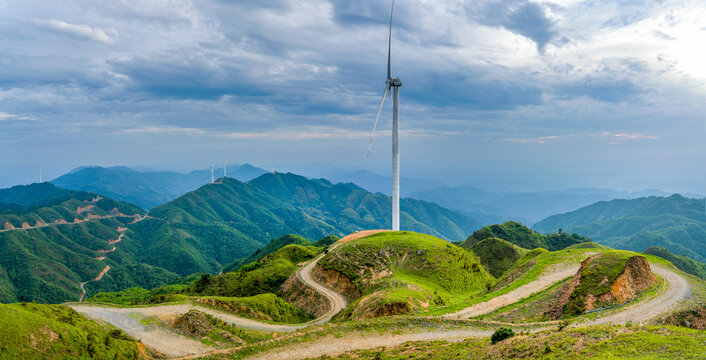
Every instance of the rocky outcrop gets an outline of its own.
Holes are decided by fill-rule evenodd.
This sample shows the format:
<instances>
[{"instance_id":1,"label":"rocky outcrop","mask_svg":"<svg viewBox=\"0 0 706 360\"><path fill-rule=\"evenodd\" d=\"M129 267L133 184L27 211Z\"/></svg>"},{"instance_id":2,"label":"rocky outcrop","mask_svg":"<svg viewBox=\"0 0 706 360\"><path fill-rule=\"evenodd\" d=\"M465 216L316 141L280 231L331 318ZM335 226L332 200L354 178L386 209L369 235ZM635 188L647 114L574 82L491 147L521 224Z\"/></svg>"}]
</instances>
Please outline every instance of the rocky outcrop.
<instances>
[{"instance_id":1,"label":"rocky outcrop","mask_svg":"<svg viewBox=\"0 0 706 360\"><path fill-rule=\"evenodd\" d=\"M597 303L612 303L610 302L624 303L635 298L642 290L646 289L655 283L657 279L651 271L649 264L645 258L640 255L629 258L622 272L611 286L610 292L600 295L597 299ZM587 310L593 310L587 306Z\"/></svg>"},{"instance_id":2,"label":"rocky outcrop","mask_svg":"<svg viewBox=\"0 0 706 360\"><path fill-rule=\"evenodd\" d=\"M322 294L308 286L303 284L295 272L283 283L280 289L281 297L288 302L298 308L302 309L318 318L326 313L331 307L330 301Z\"/></svg>"},{"instance_id":3,"label":"rocky outcrop","mask_svg":"<svg viewBox=\"0 0 706 360\"><path fill-rule=\"evenodd\" d=\"M647 261L644 257L635 255L623 260L613 254L605 253L592 256L582 261L580 269L571 279L560 288L557 294L555 306L547 313L551 319L558 319L566 315L576 315L599 308L624 304L633 300L657 282L657 278L653 274ZM616 268L619 264L625 264L620 268Z\"/></svg>"},{"instance_id":4,"label":"rocky outcrop","mask_svg":"<svg viewBox=\"0 0 706 360\"><path fill-rule=\"evenodd\" d=\"M350 303L361 296L360 292L354 284L345 276L337 271L325 269L317 264L314 269L313 274L314 279L328 287L344 295Z\"/></svg>"},{"instance_id":5,"label":"rocky outcrop","mask_svg":"<svg viewBox=\"0 0 706 360\"><path fill-rule=\"evenodd\" d=\"M384 302L384 291L380 291L372 294L362 299L358 305L354 310L351 317L356 319L363 318L371 318L406 314L411 311L411 305L406 301L400 301Z\"/></svg>"}]
</instances>

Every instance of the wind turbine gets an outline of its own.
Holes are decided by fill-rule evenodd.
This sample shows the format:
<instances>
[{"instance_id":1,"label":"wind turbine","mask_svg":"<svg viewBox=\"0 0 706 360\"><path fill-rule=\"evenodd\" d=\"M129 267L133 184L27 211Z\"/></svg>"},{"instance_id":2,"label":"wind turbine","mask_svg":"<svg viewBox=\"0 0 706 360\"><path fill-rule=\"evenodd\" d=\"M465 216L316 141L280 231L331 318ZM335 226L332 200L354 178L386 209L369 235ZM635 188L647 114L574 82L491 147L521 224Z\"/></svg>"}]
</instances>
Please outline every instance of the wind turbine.
<instances>
[{"instance_id":1,"label":"wind turbine","mask_svg":"<svg viewBox=\"0 0 706 360\"><path fill-rule=\"evenodd\" d=\"M224 163L223 172L223 177L225 178L227 174L227 163L224 159L223 165Z\"/></svg>"},{"instance_id":2,"label":"wind turbine","mask_svg":"<svg viewBox=\"0 0 706 360\"><path fill-rule=\"evenodd\" d=\"M379 108L372 133L368 150L366 157L369 156L371 149L376 128L388 91L392 88L393 105L392 124L392 231L399 231L399 89L402 84L399 78L391 78L391 43L392 17L394 9L394 0L392 0L390 19L388 44L387 75L385 90Z\"/></svg>"},{"instance_id":3,"label":"wind turbine","mask_svg":"<svg viewBox=\"0 0 706 360\"><path fill-rule=\"evenodd\" d=\"M214 165L210 165L211 175L211 183L214 183Z\"/></svg>"}]
</instances>

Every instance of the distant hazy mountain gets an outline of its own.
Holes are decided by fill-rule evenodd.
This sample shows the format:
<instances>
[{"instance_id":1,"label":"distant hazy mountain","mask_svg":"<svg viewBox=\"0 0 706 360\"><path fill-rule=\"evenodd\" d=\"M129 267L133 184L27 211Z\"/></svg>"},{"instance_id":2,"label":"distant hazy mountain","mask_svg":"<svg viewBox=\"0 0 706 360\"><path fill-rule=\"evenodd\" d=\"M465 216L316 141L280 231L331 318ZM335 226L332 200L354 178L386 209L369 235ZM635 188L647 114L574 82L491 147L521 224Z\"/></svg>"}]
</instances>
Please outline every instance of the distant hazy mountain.
<instances>
[{"instance_id":1,"label":"distant hazy mountain","mask_svg":"<svg viewBox=\"0 0 706 360\"><path fill-rule=\"evenodd\" d=\"M199 187L209 182L211 175L210 170L198 170L185 174L163 171L139 171L126 167L80 167L52 181L56 185L68 189L101 193L118 200L131 202L139 205L147 209L163 204ZM228 166L227 175L242 181L248 181L266 172L249 164ZM216 177L222 176L222 168L214 170Z\"/></svg>"},{"instance_id":2,"label":"distant hazy mountain","mask_svg":"<svg viewBox=\"0 0 706 360\"><path fill-rule=\"evenodd\" d=\"M23 205L23 207L0 212L0 302L32 301L43 302L61 302L78 299L81 293L80 283L95 278L107 265L111 268L99 282L87 284L86 289L92 292L99 290L116 290L132 286L152 287L176 278L175 274L138 262L136 254L141 250L134 244L133 235L129 230L121 238L118 229L135 220L132 215L144 213L138 206L116 201L90 193L61 189L49 183L43 183L0 190L0 200ZM116 250L102 255L98 250L111 250L114 246ZM118 243L109 241L119 239ZM100 261L99 256L106 256Z\"/></svg>"},{"instance_id":3,"label":"distant hazy mountain","mask_svg":"<svg viewBox=\"0 0 706 360\"><path fill-rule=\"evenodd\" d=\"M633 198L651 195L669 195L658 190L649 190L633 193L603 189L594 189L590 188L555 191L521 192L492 192L473 187L466 186L462 187L445 187L413 193L410 197L434 202L449 208L474 214L480 213L485 214L492 220L506 220L510 219L530 224L538 221L548 216L572 211L599 201L611 200L618 198Z\"/></svg>"},{"instance_id":4,"label":"distant hazy mountain","mask_svg":"<svg viewBox=\"0 0 706 360\"><path fill-rule=\"evenodd\" d=\"M589 237L598 242L614 248L642 251L652 246L662 247L677 255L685 255L702 262L706 260L706 215L704 211L704 200L686 198L679 195L673 195L668 197L645 197L636 199L604 201L564 214L551 216L534 225L534 230L545 233L563 228L565 232L576 232Z\"/></svg>"}]
</instances>

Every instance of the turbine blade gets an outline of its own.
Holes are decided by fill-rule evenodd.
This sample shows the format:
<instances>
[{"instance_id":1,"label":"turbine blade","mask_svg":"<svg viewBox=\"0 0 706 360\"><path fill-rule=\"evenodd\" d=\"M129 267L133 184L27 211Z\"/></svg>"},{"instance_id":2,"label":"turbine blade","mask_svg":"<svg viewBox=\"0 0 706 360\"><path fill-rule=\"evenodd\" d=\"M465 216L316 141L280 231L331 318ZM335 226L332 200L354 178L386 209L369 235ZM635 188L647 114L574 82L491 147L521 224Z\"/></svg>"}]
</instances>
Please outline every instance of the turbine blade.
<instances>
[{"instance_id":1,"label":"turbine blade","mask_svg":"<svg viewBox=\"0 0 706 360\"><path fill-rule=\"evenodd\" d=\"M388 54L387 75L387 79L390 80L391 78L391 37L392 23L392 19L394 8L394 0L392 0L391 12L390 17L389 35L388 44Z\"/></svg>"},{"instance_id":2,"label":"turbine blade","mask_svg":"<svg viewBox=\"0 0 706 360\"><path fill-rule=\"evenodd\" d=\"M385 99L389 89L389 85L388 84L385 88L385 89L379 109L377 115L374 125L373 131L372 132L370 141L368 149L366 156L366 158L369 157L369 156L371 149L376 128L378 123L382 108L384 104Z\"/></svg>"}]
</instances>

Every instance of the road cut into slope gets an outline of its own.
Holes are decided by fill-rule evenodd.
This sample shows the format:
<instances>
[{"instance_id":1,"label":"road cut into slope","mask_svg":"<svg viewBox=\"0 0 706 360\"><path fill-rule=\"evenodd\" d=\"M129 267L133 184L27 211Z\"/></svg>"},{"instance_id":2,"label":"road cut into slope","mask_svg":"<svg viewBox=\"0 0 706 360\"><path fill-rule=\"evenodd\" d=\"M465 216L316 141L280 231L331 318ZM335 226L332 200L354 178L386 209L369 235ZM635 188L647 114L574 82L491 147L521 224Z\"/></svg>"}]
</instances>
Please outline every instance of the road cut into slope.
<instances>
[{"instance_id":1,"label":"road cut into slope","mask_svg":"<svg viewBox=\"0 0 706 360\"><path fill-rule=\"evenodd\" d=\"M546 271L537 279L519 287L507 293L491 299L485 302L479 303L456 312L444 315L441 317L453 319L465 319L490 313L502 307L512 304L537 292L545 289L551 286L557 282L572 276L579 270L581 264L556 264Z\"/></svg>"}]
</instances>

